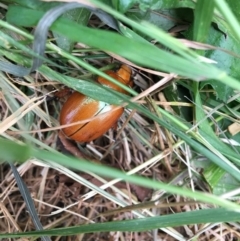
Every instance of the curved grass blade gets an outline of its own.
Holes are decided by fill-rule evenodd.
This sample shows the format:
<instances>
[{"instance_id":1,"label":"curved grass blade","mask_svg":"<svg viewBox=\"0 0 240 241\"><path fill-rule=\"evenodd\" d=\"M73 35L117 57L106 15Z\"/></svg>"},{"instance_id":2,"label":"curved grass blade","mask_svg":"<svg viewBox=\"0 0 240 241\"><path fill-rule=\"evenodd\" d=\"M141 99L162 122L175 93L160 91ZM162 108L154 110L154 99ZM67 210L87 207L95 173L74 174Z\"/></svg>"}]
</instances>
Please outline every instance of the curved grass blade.
<instances>
[{"instance_id":1,"label":"curved grass blade","mask_svg":"<svg viewBox=\"0 0 240 241\"><path fill-rule=\"evenodd\" d=\"M35 30L34 35L34 40L32 49L35 54L31 68L27 68L19 66L0 60L0 69L3 71L22 77L27 75L39 68L43 64L43 59L47 37L48 31L53 22L66 11L80 7L89 9L92 13L96 15L106 24L112 28L119 30L118 25L116 20L108 14L101 10L93 8L84 4L76 3L67 3L62 5L55 7L49 10L42 18L39 22Z\"/></svg>"}]
</instances>

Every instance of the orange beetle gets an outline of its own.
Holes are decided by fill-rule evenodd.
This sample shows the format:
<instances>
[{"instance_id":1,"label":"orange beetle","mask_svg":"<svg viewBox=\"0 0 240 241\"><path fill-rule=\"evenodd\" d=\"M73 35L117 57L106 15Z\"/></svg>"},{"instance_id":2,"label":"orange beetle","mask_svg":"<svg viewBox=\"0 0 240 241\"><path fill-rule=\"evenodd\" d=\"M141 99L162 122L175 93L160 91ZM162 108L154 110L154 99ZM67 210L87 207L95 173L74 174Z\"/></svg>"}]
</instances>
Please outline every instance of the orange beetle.
<instances>
[{"instance_id":1,"label":"orange beetle","mask_svg":"<svg viewBox=\"0 0 240 241\"><path fill-rule=\"evenodd\" d=\"M105 103L101 101L97 101L78 92L74 92L68 99L63 106L60 115L60 124L63 125L69 124L80 121L95 117L97 117L88 122L81 124L71 126L63 129L63 132L70 138L76 141L81 142L89 142L96 139L101 136L111 128L115 124L122 114L124 110L124 107L119 107ZM107 74L122 83L128 86L132 86L133 82L131 80L131 69L126 65L122 65L120 69L116 72L111 70L104 72ZM98 82L115 90L122 93L127 93L126 91L105 79L101 77L98 77Z\"/></svg>"}]
</instances>

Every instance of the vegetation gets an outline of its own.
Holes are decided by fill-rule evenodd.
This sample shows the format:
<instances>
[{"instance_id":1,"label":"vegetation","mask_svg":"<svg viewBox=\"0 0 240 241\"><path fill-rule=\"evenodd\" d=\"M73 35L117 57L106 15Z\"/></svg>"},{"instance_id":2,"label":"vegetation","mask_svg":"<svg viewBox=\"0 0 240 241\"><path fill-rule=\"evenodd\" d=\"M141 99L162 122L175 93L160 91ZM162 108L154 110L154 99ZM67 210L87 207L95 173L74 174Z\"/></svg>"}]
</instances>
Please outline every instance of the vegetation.
<instances>
[{"instance_id":1,"label":"vegetation","mask_svg":"<svg viewBox=\"0 0 240 241\"><path fill-rule=\"evenodd\" d=\"M0 39L0 95L0 158L1 204L0 239L25 237L29 240L51 240L110 240L236 240L240 239L239 218L240 146L239 97L240 18L238 1L228 0L222 1L194 0L137 0L91 0L81 1L81 6L65 4L53 1L12 0L1 2ZM125 110L115 127L99 138L89 143L77 143L68 139L61 131L63 127L59 125L59 114L64 103L73 89L91 98L111 104L125 106ZM96 83L97 75L112 81L116 81L104 72L109 69L117 70L123 63L132 67L133 88L122 86L130 95L119 93Z\"/></svg>"}]
</instances>

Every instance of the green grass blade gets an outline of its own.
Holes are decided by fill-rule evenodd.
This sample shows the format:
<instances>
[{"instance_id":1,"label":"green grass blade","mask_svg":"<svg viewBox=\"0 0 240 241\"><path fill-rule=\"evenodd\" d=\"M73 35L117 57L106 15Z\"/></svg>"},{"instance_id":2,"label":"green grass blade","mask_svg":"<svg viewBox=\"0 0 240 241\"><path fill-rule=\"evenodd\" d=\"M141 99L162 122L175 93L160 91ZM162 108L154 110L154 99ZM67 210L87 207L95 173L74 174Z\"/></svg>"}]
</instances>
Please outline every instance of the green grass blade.
<instances>
[{"instance_id":1,"label":"green grass blade","mask_svg":"<svg viewBox=\"0 0 240 241\"><path fill-rule=\"evenodd\" d=\"M196 54L185 47L182 53L185 53L183 58L160 49L154 46L133 40L133 39L126 38L117 34L106 31L101 31L84 27L65 19L59 19L52 27L53 30L62 34L65 33L69 38L103 50L113 52L143 66L154 68L161 71L172 72L197 80L201 80L207 78L217 79L226 83L233 88L240 89L240 86L237 80L228 76L225 72L216 68L212 65L203 63L196 58ZM175 39L162 32L151 25L144 25L139 25L146 31L150 31L154 38L157 33L158 38L161 37L162 41L170 41L171 47L173 49L183 45ZM43 14L43 13L36 11L22 8L21 11L25 17L29 15L37 22ZM30 24L20 17L19 18L15 17L15 24L30 26ZM4 23L0 22L0 26ZM178 42L177 46L174 45ZM106 38L109 41L105 41ZM116 43L114 44L108 44L110 43Z\"/></svg>"},{"instance_id":2,"label":"green grass blade","mask_svg":"<svg viewBox=\"0 0 240 241\"><path fill-rule=\"evenodd\" d=\"M1 238L29 237L33 237L43 235L49 235L53 236L60 235L68 236L76 234L85 233L100 232L123 231L130 231L134 232L151 230L166 227L174 227L192 224L208 223L229 222L238 221L240 220L239 213L227 211L223 209L208 209L204 210L200 210L161 216L146 218L118 221L102 223L84 225L71 227L63 228L41 231L29 232L14 234L0 234Z\"/></svg>"},{"instance_id":3,"label":"green grass blade","mask_svg":"<svg viewBox=\"0 0 240 241\"><path fill-rule=\"evenodd\" d=\"M229 27L231 32L239 42L240 40L240 31L239 33L240 25L238 19L236 18L231 10L228 5L226 1L224 0L218 1L220 0L214 0L215 5L216 7L225 19Z\"/></svg>"},{"instance_id":4,"label":"green grass blade","mask_svg":"<svg viewBox=\"0 0 240 241\"><path fill-rule=\"evenodd\" d=\"M135 175L131 176L124 173L118 170L109 167L98 165L97 169L95 164L84 160L80 160L76 158L64 156L63 154L57 153L53 153L48 151L40 150L34 148L30 148L31 150L32 156L38 159L47 160L55 162L73 169L82 171L95 173L106 177L115 178L120 178L124 180L138 185L155 189L160 189L170 193L177 194L204 202L211 203L222 207L240 212L240 206L236 204L231 202L212 195L199 192L193 192L185 188L181 188L174 186L172 186L143 177ZM0 138L0 151L4 156L8 155L13 150L8 147L14 147L23 151L28 152L23 156L26 156L29 152L27 147ZM12 162L19 158L15 155L19 153L13 153L9 156L8 160Z\"/></svg>"},{"instance_id":5,"label":"green grass blade","mask_svg":"<svg viewBox=\"0 0 240 241\"><path fill-rule=\"evenodd\" d=\"M205 42L208 36L210 26L212 19L213 12L214 6L214 1L202 0L201 1L197 1L196 7L194 13L194 24L193 37L195 41L201 42Z\"/></svg>"}]
</instances>

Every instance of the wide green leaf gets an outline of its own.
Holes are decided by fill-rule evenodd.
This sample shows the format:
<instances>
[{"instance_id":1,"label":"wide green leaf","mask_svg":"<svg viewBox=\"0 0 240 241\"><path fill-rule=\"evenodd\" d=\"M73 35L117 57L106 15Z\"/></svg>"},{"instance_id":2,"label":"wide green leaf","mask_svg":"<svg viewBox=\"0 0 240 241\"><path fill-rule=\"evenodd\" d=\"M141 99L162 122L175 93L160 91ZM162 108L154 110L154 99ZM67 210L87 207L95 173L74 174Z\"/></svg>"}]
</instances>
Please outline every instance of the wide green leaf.
<instances>
[{"instance_id":1,"label":"wide green leaf","mask_svg":"<svg viewBox=\"0 0 240 241\"><path fill-rule=\"evenodd\" d=\"M209 32L208 43L214 46L218 46L218 49L210 50L206 52L205 56L212 59L216 61L216 67L223 69L230 75L238 79L240 78L239 59L240 54L239 43L230 35L227 36L218 30L212 27ZM208 80L201 83L201 89L206 85L210 85L215 89L217 98L225 102L226 102L233 93L233 89L229 87L226 83L220 83L212 78ZM222 51L222 49L223 49L229 52Z\"/></svg>"},{"instance_id":2,"label":"wide green leaf","mask_svg":"<svg viewBox=\"0 0 240 241\"><path fill-rule=\"evenodd\" d=\"M44 2L40 0L12 0L11 2L16 4L33 9L43 10L45 11L50 9L54 7L60 5L58 4L62 4L63 3L55 2Z\"/></svg>"}]
</instances>

